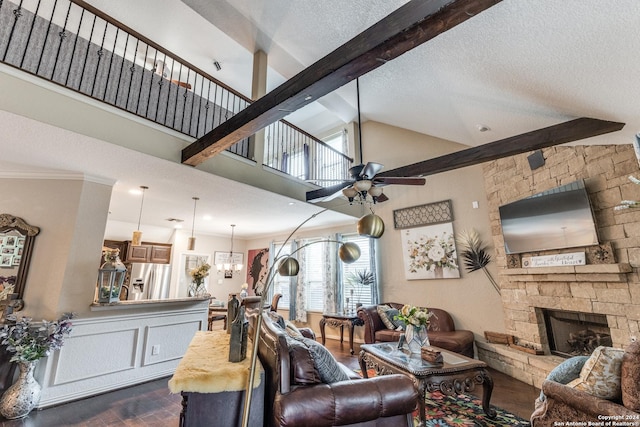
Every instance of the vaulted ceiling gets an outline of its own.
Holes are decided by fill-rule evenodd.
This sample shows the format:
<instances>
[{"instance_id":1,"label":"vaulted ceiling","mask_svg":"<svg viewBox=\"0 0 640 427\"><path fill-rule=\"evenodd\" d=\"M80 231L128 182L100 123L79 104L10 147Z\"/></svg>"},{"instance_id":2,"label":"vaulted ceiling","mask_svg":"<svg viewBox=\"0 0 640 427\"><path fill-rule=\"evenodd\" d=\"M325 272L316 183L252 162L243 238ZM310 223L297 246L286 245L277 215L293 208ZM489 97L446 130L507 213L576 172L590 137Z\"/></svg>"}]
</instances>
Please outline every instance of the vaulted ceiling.
<instances>
[{"instance_id":1,"label":"vaulted ceiling","mask_svg":"<svg viewBox=\"0 0 640 427\"><path fill-rule=\"evenodd\" d=\"M635 0L618 0L614 3L595 0L548 0L543 3L535 0L503 0L494 6L424 44L364 75L360 80L362 118L400 127L474 147L581 117L593 117L627 124L621 131L582 140L581 144L628 144L640 128L640 81L635 70L640 69L640 36L640 3ZM250 96L253 52L260 49L267 53L269 61L268 90L272 90L406 3L402 0L325 0L318 2L279 0L137 0L89 0L88 2L245 94ZM321 134L356 118L355 83L349 83L285 118L310 133ZM148 182L136 182L133 173L129 183L153 185ZM216 71L213 60L221 64L222 70ZM480 133L479 126L489 129ZM407 159L408 164L419 159Z\"/></svg>"}]
</instances>

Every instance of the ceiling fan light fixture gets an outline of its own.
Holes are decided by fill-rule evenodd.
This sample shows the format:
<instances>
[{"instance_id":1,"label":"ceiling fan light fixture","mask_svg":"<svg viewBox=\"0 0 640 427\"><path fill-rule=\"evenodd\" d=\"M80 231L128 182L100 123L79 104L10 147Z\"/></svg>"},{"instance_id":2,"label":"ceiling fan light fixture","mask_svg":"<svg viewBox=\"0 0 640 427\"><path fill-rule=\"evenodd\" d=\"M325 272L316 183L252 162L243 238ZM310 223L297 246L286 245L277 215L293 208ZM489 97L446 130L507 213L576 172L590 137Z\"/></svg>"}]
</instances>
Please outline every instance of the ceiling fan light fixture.
<instances>
[{"instance_id":1,"label":"ceiling fan light fixture","mask_svg":"<svg viewBox=\"0 0 640 427\"><path fill-rule=\"evenodd\" d=\"M366 192L370 189L372 185L372 181L368 180L358 180L360 181L356 181L353 185L355 189L359 192Z\"/></svg>"},{"instance_id":2,"label":"ceiling fan light fixture","mask_svg":"<svg viewBox=\"0 0 640 427\"><path fill-rule=\"evenodd\" d=\"M368 194L373 197L376 198L383 194L383 189L380 187L376 186L372 186L368 191Z\"/></svg>"},{"instance_id":3,"label":"ceiling fan light fixture","mask_svg":"<svg viewBox=\"0 0 640 427\"><path fill-rule=\"evenodd\" d=\"M342 190L344 196L348 198L350 200L352 200L357 196L358 192L357 190L352 187L348 187Z\"/></svg>"},{"instance_id":4,"label":"ceiling fan light fixture","mask_svg":"<svg viewBox=\"0 0 640 427\"><path fill-rule=\"evenodd\" d=\"M360 236L375 238L379 238L383 235L385 227L382 219L378 216L372 213L361 217L357 224L357 231Z\"/></svg>"}]
</instances>

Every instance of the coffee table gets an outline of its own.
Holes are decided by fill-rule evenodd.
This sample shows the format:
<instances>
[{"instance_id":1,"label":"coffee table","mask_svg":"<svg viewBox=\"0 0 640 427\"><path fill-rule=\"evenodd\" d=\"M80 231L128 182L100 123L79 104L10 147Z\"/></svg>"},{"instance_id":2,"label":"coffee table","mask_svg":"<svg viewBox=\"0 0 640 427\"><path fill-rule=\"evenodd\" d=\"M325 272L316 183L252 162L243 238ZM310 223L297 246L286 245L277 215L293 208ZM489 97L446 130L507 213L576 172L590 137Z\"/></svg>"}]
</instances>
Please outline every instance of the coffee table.
<instances>
[{"instance_id":1,"label":"coffee table","mask_svg":"<svg viewBox=\"0 0 640 427\"><path fill-rule=\"evenodd\" d=\"M426 425L425 406L426 393L437 391L453 396L474 390L476 384L482 384L483 388L482 405L484 411L489 418L494 418L496 414L495 410L491 408L489 403L493 387L493 380L486 369L487 363L436 347L431 346L442 353L444 361L440 364L432 364L422 359L420 354L412 354L405 348L399 350L397 342L387 343L365 344L360 346L359 362L361 367L363 376L367 378L367 369L373 369L377 375L395 374L399 373L409 376L417 386L420 398L419 402L420 418L421 425Z\"/></svg>"}]
</instances>

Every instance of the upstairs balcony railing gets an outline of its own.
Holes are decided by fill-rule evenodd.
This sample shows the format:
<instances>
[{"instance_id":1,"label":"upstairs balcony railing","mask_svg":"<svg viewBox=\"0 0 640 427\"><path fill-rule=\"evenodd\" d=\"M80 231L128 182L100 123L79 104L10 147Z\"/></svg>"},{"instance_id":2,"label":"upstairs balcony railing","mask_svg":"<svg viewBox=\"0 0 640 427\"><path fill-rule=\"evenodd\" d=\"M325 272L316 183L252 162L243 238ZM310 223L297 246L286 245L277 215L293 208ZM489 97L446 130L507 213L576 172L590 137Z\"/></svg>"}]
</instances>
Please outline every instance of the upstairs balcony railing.
<instances>
[{"instance_id":1,"label":"upstairs balcony railing","mask_svg":"<svg viewBox=\"0 0 640 427\"><path fill-rule=\"evenodd\" d=\"M0 61L21 70L197 139L201 137L249 105L251 100L194 66L91 6L80 0L0 0ZM331 179L347 178L351 159L283 120L267 127L263 162L269 167L299 178L324 183ZM233 145L227 150L243 157L251 158L253 153L252 140L247 138Z\"/></svg>"}]
</instances>

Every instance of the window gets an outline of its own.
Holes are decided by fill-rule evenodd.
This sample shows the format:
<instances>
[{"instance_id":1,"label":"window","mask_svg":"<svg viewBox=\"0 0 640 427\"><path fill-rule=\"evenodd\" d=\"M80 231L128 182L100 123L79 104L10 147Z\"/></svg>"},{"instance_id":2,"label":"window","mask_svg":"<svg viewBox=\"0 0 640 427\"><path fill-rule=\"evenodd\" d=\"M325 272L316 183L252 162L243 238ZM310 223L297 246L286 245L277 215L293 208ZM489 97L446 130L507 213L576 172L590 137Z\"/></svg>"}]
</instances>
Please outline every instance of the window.
<instances>
[{"instance_id":1,"label":"window","mask_svg":"<svg viewBox=\"0 0 640 427\"><path fill-rule=\"evenodd\" d=\"M372 304L372 286L376 287L375 280L373 285L366 286L350 285L347 280L355 272L375 272L375 262L371 256L371 244L377 244L375 240L357 235L342 235L343 242L354 242L360 247L361 255L359 259L353 263L347 264L337 261L334 274L339 278L337 285L338 307L355 311L356 302L365 305ZM322 238L306 239L304 251L293 255L299 259L299 254L304 253L305 262L301 262L301 268L305 269L301 276L305 278L306 310L316 312L324 312L325 292L327 285L324 275L327 264L326 256L326 247L330 245L335 246L330 243L324 242ZM289 309L292 297L291 293L298 277L283 277L276 274L273 285L273 293L281 293L280 308ZM281 255L292 253L292 243L287 243L282 250ZM278 253L283 244L275 244L274 253ZM331 252L328 256L337 256ZM318 243L309 244L314 241Z\"/></svg>"},{"instance_id":2,"label":"window","mask_svg":"<svg viewBox=\"0 0 640 427\"><path fill-rule=\"evenodd\" d=\"M290 299L291 280L296 278L286 277L281 276L278 274L276 274L273 280L273 294L279 293L283 294L281 300L280 298L279 307L289 310L291 297ZM280 253L281 254L291 254L291 243L286 244ZM274 245L274 249L273 253L277 255L283 245L281 244Z\"/></svg>"},{"instance_id":3,"label":"window","mask_svg":"<svg viewBox=\"0 0 640 427\"><path fill-rule=\"evenodd\" d=\"M342 241L355 243L360 247L361 253L360 259L350 264L340 263L342 267L342 275L344 287L343 298L343 306L351 309L355 309L355 304L360 303L364 305L368 305L372 304L372 292L371 285L367 286L351 285L348 279L354 274L360 272L367 272L375 274L375 261L371 259L371 251L370 244L372 244L371 239L357 235L344 235ZM377 281L374 274L374 286Z\"/></svg>"}]
</instances>

